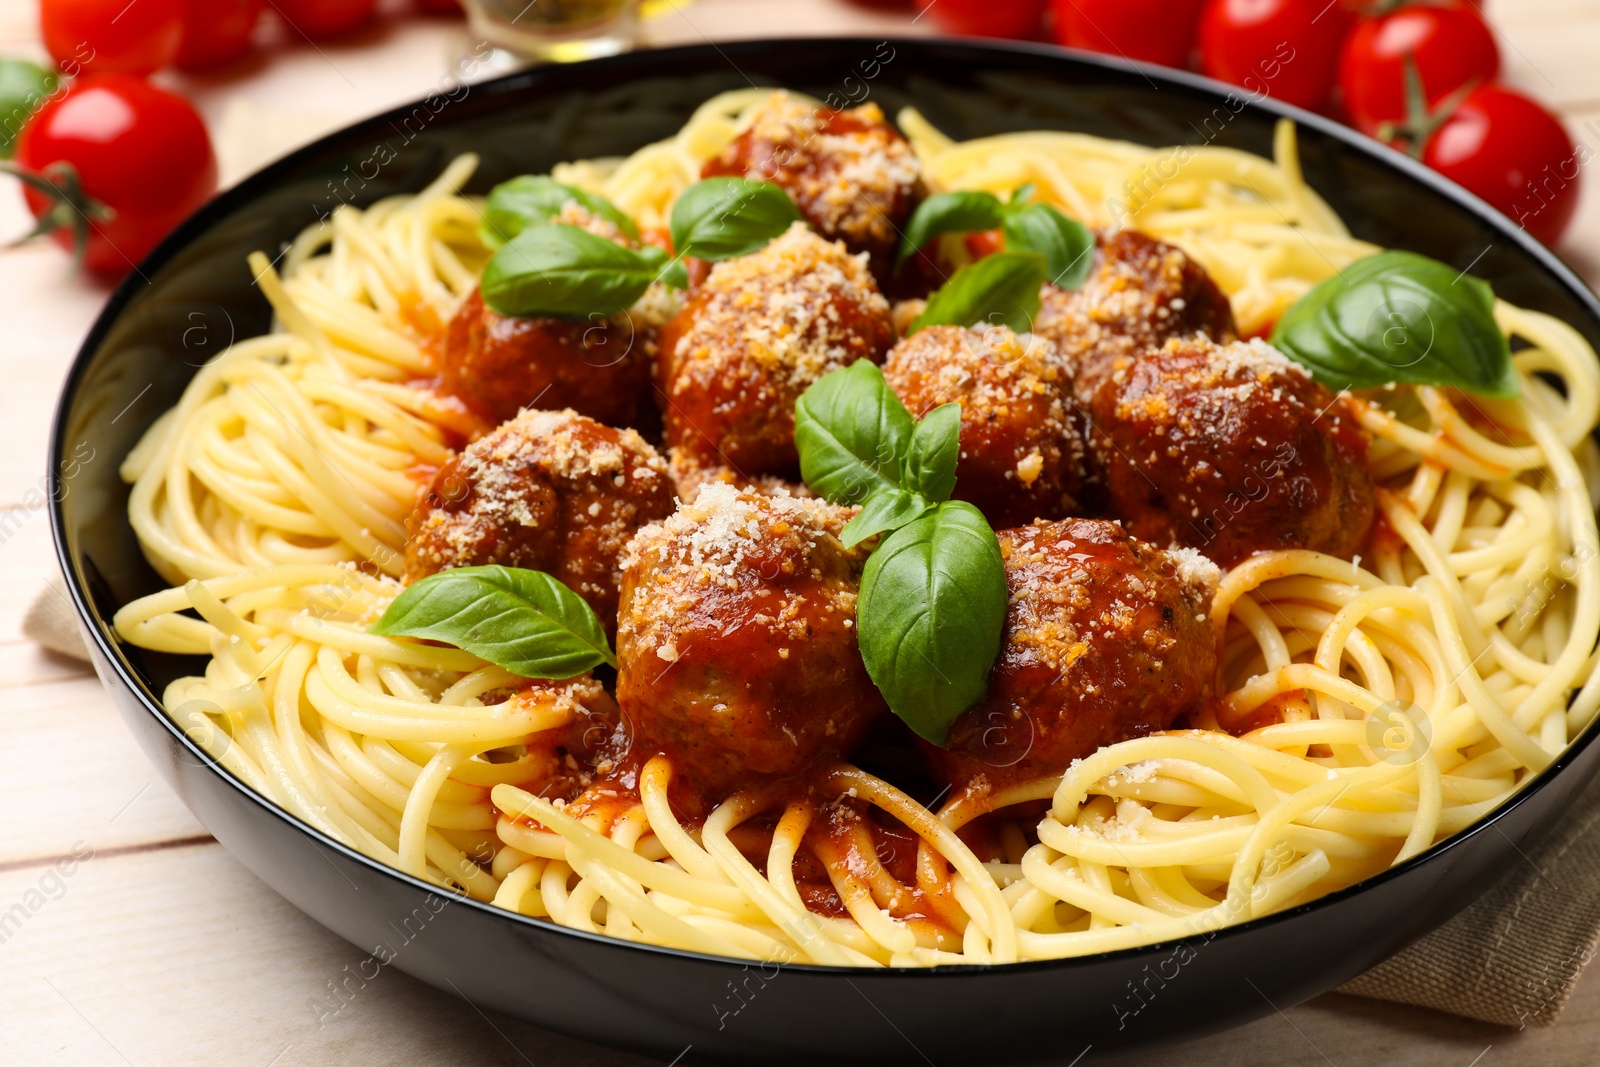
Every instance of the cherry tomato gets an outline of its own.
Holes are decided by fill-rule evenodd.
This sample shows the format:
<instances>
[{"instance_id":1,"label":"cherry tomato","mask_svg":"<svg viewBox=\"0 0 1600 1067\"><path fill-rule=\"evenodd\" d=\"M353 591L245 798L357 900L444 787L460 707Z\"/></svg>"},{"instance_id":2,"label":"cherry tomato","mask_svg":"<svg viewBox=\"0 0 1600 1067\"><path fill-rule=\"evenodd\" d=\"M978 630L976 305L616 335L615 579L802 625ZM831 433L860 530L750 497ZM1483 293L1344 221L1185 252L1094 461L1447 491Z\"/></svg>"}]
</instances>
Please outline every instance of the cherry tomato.
<instances>
[{"instance_id":1,"label":"cherry tomato","mask_svg":"<svg viewBox=\"0 0 1600 1067\"><path fill-rule=\"evenodd\" d=\"M1556 116L1525 95L1499 85L1483 85L1472 91L1433 133L1422 150L1423 162L1498 208L1546 244L1554 244L1573 217L1578 199L1580 169L1588 154L1580 158L1573 141Z\"/></svg>"},{"instance_id":2,"label":"cherry tomato","mask_svg":"<svg viewBox=\"0 0 1600 1067\"><path fill-rule=\"evenodd\" d=\"M341 35L358 29L371 20L376 9L376 0L274 0L274 6L279 15L292 29L309 38L318 38Z\"/></svg>"},{"instance_id":3,"label":"cherry tomato","mask_svg":"<svg viewBox=\"0 0 1600 1067\"><path fill-rule=\"evenodd\" d=\"M254 31L264 7L264 0L184 0L184 30L176 61L178 68L188 71L209 70L224 66L236 60L249 51Z\"/></svg>"},{"instance_id":4,"label":"cherry tomato","mask_svg":"<svg viewBox=\"0 0 1600 1067\"><path fill-rule=\"evenodd\" d=\"M973 260L981 259L1004 250L1005 244L1001 230L971 231L963 236L963 244Z\"/></svg>"},{"instance_id":5,"label":"cherry tomato","mask_svg":"<svg viewBox=\"0 0 1600 1067\"><path fill-rule=\"evenodd\" d=\"M1053 0L1054 39L1062 45L1173 67L1186 67L1195 46L1199 13L1205 0Z\"/></svg>"},{"instance_id":6,"label":"cherry tomato","mask_svg":"<svg viewBox=\"0 0 1600 1067\"><path fill-rule=\"evenodd\" d=\"M460 4L460 0L413 0L416 8L426 14L448 14L459 15L463 13Z\"/></svg>"},{"instance_id":7,"label":"cherry tomato","mask_svg":"<svg viewBox=\"0 0 1600 1067\"><path fill-rule=\"evenodd\" d=\"M83 260L91 270L118 275L125 273L180 221L200 206L216 189L217 173L211 143L199 113L184 99L131 75L85 75L61 96L45 104L24 129L18 141L15 160L20 167L35 174L54 174L63 163L75 171L84 195L103 206L103 212L82 203L76 209L25 185L27 203L37 219L50 215L66 224L52 231L53 239L70 250L75 240L71 223L81 210L93 220Z\"/></svg>"},{"instance_id":8,"label":"cherry tomato","mask_svg":"<svg viewBox=\"0 0 1600 1067\"><path fill-rule=\"evenodd\" d=\"M1405 72L1405 57L1411 55L1417 66L1429 106L1471 81L1491 82L1499 73L1500 57L1493 33L1473 5L1463 0L1432 0L1427 4L1406 5L1388 14L1360 20L1344 43L1339 68L1339 84L1346 110L1353 125L1373 135L1383 123L1400 122L1407 117Z\"/></svg>"},{"instance_id":9,"label":"cherry tomato","mask_svg":"<svg viewBox=\"0 0 1600 1067\"><path fill-rule=\"evenodd\" d=\"M1349 24L1349 15L1341 5L1327 0L1208 0L1200 18L1199 40L1202 71L1212 77L1242 86L1255 95L1268 95L1277 100L1310 109L1320 109L1328 103L1334 84L1339 51Z\"/></svg>"},{"instance_id":10,"label":"cherry tomato","mask_svg":"<svg viewBox=\"0 0 1600 1067\"><path fill-rule=\"evenodd\" d=\"M918 7L938 29L946 34L1008 38L1022 38L1034 36L1041 26L1048 0L918 0Z\"/></svg>"},{"instance_id":11,"label":"cherry tomato","mask_svg":"<svg viewBox=\"0 0 1600 1067\"><path fill-rule=\"evenodd\" d=\"M74 75L85 72L148 74L170 64L177 54L182 34L183 0L40 0L40 23L43 39L50 54L64 71Z\"/></svg>"}]
</instances>

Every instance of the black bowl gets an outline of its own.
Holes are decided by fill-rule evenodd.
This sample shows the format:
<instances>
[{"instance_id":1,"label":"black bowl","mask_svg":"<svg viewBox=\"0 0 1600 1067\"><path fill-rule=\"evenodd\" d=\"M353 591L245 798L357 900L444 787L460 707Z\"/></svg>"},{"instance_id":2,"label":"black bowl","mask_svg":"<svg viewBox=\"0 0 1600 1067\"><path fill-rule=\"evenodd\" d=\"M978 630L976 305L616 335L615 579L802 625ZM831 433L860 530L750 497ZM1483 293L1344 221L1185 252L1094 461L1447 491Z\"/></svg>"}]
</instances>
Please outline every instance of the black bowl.
<instances>
[{"instance_id":1,"label":"black bowl","mask_svg":"<svg viewBox=\"0 0 1600 1067\"><path fill-rule=\"evenodd\" d=\"M1057 1061L1225 1029L1310 998L1358 974L1447 919L1519 862L1518 851L1557 817L1600 762L1591 730L1516 796L1472 827L1384 874L1296 909L1190 940L1065 961L914 971L849 971L813 966L764 966L627 944L439 895L425 883L371 861L294 820L219 768L158 709L163 685L198 663L123 645L107 623L120 604L160 588L126 521L127 490L115 473L119 462L159 413L173 405L199 365L230 340L264 331L270 316L244 262L250 250L273 252L343 199L361 203L423 187L457 153L481 154L475 189L567 159L621 154L676 131L698 104L719 91L755 84L786 86L836 100L876 99L890 114L911 103L956 138L1035 128L1065 129L1157 145L1208 142L1270 156L1273 121L1286 114L1298 120L1304 173L1361 238L1430 255L1490 280L1505 299L1563 318L1600 347L1600 304L1554 256L1484 204L1397 154L1323 119L1269 102L1251 103L1208 80L1039 47L936 41L806 40L739 43L641 53L577 66L542 68L467 89L447 85L431 100L362 123L301 150L222 195L172 235L114 295L85 342L61 398L52 447L52 515L56 544L99 673L149 756L204 825L255 874L320 923L414 976L477 1004L591 1040L673 1058L693 1046L689 1059L932 1062Z\"/></svg>"}]
</instances>

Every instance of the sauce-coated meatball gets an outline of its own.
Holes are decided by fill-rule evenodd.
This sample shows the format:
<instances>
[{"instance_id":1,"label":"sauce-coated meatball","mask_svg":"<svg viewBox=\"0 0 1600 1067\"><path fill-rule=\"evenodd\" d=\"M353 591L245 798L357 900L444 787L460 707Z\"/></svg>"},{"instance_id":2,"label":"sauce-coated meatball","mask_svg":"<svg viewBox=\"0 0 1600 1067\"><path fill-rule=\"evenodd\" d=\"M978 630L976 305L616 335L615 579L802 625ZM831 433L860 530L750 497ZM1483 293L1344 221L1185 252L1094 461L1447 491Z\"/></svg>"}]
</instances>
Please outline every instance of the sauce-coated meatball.
<instances>
[{"instance_id":1,"label":"sauce-coated meatball","mask_svg":"<svg viewBox=\"0 0 1600 1067\"><path fill-rule=\"evenodd\" d=\"M916 418L949 401L961 404L960 456L954 497L975 504L995 527L1022 525L1037 518L1058 519L1076 511L1084 481L1084 431L1071 395L1072 371L1051 342L1036 335L1018 335L1004 327L965 328L937 326L925 328L894 346L883 368L886 381Z\"/></svg>"},{"instance_id":2,"label":"sauce-coated meatball","mask_svg":"<svg viewBox=\"0 0 1600 1067\"><path fill-rule=\"evenodd\" d=\"M921 166L909 144L885 119L878 105L870 103L848 110L834 110L801 102L779 92L755 117L750 126L704 166L702 177L736 176L773 182L787 191L809 223L825 238L843 241L850 251L868 253L874 274L885 279L904 226L921 192Z\"/></svg>"},{"instance_id":3,"label":"sauce-coated meatball","mask_svg":"<svg viewBox=\"0 0 1600 1067\"><path fill-rule=\"evenodd\" d=\"M853 512L825 502L739 491L727 484L710 484L668 520L641 529L630 546L624 570L618 632L618 701L634 727L639 754L665 753L674 763L676 780L691 792L715 799L731 788L800 773L820 761L847 753L872 718L886 707L863 666L855 628L857 589L866 551L844 549L836 537Z\"/></svg>"},{"instance_id":4,"label":"sauce-coated meatball","mask_svg":"<svg viewBox=\"0 0 1600 1067\"><path fill-rule=\"evenodd\" d=\"M504 316L487 306L478 287L471 292L448 324L439 368L442 388L494 423L508 420L525 406L553 410L569 408L608 425L634 427L653 434L660 420L654 404L652 379L659 327L678 309L675 296L657 284L633 308L613 316L582 319ZM553 221L573 225L628 247L633 243L612 223L570 202Z\"/></svg>"},{"instance_id":5,"label":"sauce-coated meatball","mask_svg":"<svg viewBox=\"0 0 1600 1067\"><path fill-rule=\"evenodd\" d=\"M1010 597L1002 647L984 700L954 722L944 748L924 747L936 774L958 786L978 788L1063 772L1071 762L1109 744L1169 727L1175 718L1209 696L1217 663L1212 627L1206 618L1218 577L1217 568L1194 550L1162 551L1135 539L1114 523L1082 518L998 531Z\"/></svg>"},{"instance_id":6,"label":"sauce-coated meatball","mask_svg":"<svg viewBox=\"0 0 1600 1067\"><path fill-rule=\"evenodd\" d=\"M406 573L408 582L451 567L495 564L546 571L583 597L610 629L615 623L622 550L639 527L672 514L675 490L665 462L635 431L609 428L572 411L528 410L476 441L442 467L408 522Z\"/></svg>"},{"instance_id":7,"label":"sauce-coated meatball","mask_svg":"<svg viewBox=\"0 0 1600 1067\"><path fill-rule=\"evenodd\" d=\"M441 367L441 386L491 421L506 421L527 405L554 410L569 408L609 425L649 427L655 420L651 383L655 345L652 328L626 315L594 322L549 318L520 318L500 315L484 303L480 290L474 289L449 323Z\"/></svg>"},{"instance_id":8,"label":"sauce-coated meatball","mask_svg":"<svg viewBox=\"0 0 1600 1067\"><path fill-rule=\"evenodd\" d=\"M862 260L798 224L754 255L718 263L682 310L662 331L659 371L667 443L698 464L729 466L747 478L764 473L794 479L799 467L794 442L793 404L805 389L823 375L865 357L879 363L894 338L888 303L877 290Z\"/></svg>"},{"instance_id":9,"label":"sauce-coated meatball","mask_svg":"<svg viewBox=\"0 0 1600 1067\"><path fill-rule=\"evenodd\" d=\"M1374 491L1367 463L1368 439L1343 402L1264 342L1171 341L1163 349L1116 363L1090 398L1091 456L1104 481L1112 512L1136 535L1159 544L1182 544L1200 549L1223 566L1232 566L1255 552L1286 548L1306 548L1348 558L1363 545L1374 513Z\"/></svg>"},{"instance_id":10,"label":"sauce-coated meatball","mask_svg":"<svg viewBox=\"0 0 1600 1067\"><path fill-rule=\"evenodd\" d=\"M1042 293L1042 305L1033 330L1055 341L1065 357L1078 368L1080 399L1085 399L1114 359L1161 347L1169 338L1202 336L1226 343L1237 337L1230 302L1203 268L1179 249L1133 229L1098 234L1094 270L1082 288L1069 291L1047 284Z\"/></svg>"}]
</instances>

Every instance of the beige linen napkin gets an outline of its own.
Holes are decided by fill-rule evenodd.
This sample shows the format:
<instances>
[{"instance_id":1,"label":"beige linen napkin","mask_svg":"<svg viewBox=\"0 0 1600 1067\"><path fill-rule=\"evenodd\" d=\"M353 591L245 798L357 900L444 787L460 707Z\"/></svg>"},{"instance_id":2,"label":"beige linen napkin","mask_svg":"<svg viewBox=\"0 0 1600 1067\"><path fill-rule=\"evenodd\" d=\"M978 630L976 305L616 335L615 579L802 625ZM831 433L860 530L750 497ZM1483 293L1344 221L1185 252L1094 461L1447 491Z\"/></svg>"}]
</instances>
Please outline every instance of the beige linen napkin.
<instances>
[{"instance_id":1,"label":"beige linen napkin","mask_svg":"<svg viewBox=\"0 0 1600 1067\"><path fill-rule=\"evenodd\" d=\"M1563 1010L1583 970L1600 946L1600 821L1599 781L1582 792L1549 836L1519 869L1445 925L1342 987L1339 992L1425 1007L1512 1027L1553 1025ZM24 633L44 647L65 655L86 658L75 615L59 574L30 607L23 625Z\"/></svg>"}]
</instances>

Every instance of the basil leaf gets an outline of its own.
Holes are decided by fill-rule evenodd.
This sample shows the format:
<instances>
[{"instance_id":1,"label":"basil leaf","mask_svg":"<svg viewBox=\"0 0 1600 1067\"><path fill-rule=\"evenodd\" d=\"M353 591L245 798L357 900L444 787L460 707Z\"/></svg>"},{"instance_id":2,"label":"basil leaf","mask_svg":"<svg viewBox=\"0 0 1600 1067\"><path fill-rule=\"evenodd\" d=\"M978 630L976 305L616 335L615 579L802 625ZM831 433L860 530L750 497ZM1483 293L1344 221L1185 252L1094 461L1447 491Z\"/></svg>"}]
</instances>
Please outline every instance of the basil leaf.
<instances>
[{"instance_id":1,"label":"basil leaf","mask_svg":"<svg viewBox=\"0 0 1600 1067\"><path fill-rule=\"evenodd\" d=\"M645 243L636 248L637 253L656 273L656 280L680 289L688 287L687 273L680 260L659 246Z\"/></svg>"},{"instance_id":2,"label":"basil leaf","mask_svg":"<svg viewBox=\"0 0 1600 1067\"><path fill-rule=\"evenodd\" d=\"M20 59L0 58L0 158L10 159L17 138L27 121L46 101L59 85L58 75L33 62Z\"/></svg>"},{"instance_id":3,"label":"basil leaf","mask_svg":"<svg viewBox=\"0 0 1600 1067\"><path fill-rule=\"evenodd\" d=\"M953 489L959 452L960 405L942 404L916 424L873 363L862 360L818 380L796 401L796 439L805 483L836 504L866 503L840 534L847 547L888 532L867 561L858 602L859 641L868 672L894 711L921 736L941 744L952 720L982 697L999 647L1008 594L998 541L980 512L969 504L945 500ZM1041 278L1043 257L1031 256Z\"/></svg>"},{"instance_id":4,"label":"basil leaf","mask_svg":"<svg viewBox=\"0 0 1600 1067\"><path fill-rule=\"evenodd\" d=\"M1360 260L1313 288L1282 316L1272 334L1272 344L1331 389L1367 388L1396 382L1451 386L1492 396L1517 396L1519 386L1508 343L1493 317L1494 295L1488 284L1443 263L1410 252L1386 251Z\"/></svg>"},{"instance_id":5,"label":"basil leaf","mask_svg":"<svg viewBox=\"0 0 1600 1067\"><path fill-rule=\"evenodd\" d=\"M802 219L799 210L786 192L774 183L731 177L718 177L700 181L679 195L671 210L670 229L673 245L678 255L717 261L753 254Z\"/></svg>"},{"instance_id":6,"label":"basil leaf","mask_svg":"<svg viewBox=\"0 0 1600 1067\"><path fill-rule=\"evenodd\" d=\"M1020 206L1031 200L1037 188L1036 183L1027 182L1022 185L1014 188L1007 201L1007 206Z\"/></svg>"},{"instance_id":7,"label":"basil leaf","mask_svg":"<svg viewBox=\"0 0 1600 1067\"><path fill-rule=\"evenodd\" d=\"M623 311L640 298L659 272L661 262L571 225L555 224L531 226L495 253L484 270L480 284L484 300L493 310L507 316L551 316L580 318L594 313L608 315Z\"/></svg>"},{"instance_id":8,"label":"basil leaf","mask_svg":"<svg viewBox=\"0 0 1600 1067\"><path fill-rule=\"evenodd\" d=\"M492 189L486 201L479 229L483 239L492 248L498 249L529 227L548 223L558 215L568 202L575 202L592 213L611 222L630 238L637 240L639 235L636 223L606 198L555 181L549 177L524 175L500 184Z\"/></svg>"},{"instance_id":9,"label":"basil leaf","mask_svg":"<svg viewBox=\"0 0 1600 1067\"><path fill-rule=\"evenodd\" d=\"M1094 266L1095 237L1087 227L1046 203L1031 203L1007 210L1002 226L1007 250L1039 253L1045 256L1049 281L1063 289L1076 290L1086 282Z\"/></svg>"},{"instance_id":10,"label":"basil leaf","mask_svg":"<svg viewBox=\"0 0 1600 1067\"><path fill-rule=\"evenodd\" d=\"M984 697L990 671L1000 649L1008 597L1004 567L997 538L979 511L965 502L946 501L929 513L889 535L867 561L861 586L857 614L861 650L868 673L894 712L921 737L942 745L954 720Z\"/></svg>"},{"instance_id":11,"label":"basil leaf","mask_svg":"<svg viewBox=\"0 0 1600 1067\"><path fill-rule=\"evenodd\" d=\"M993 229L1001 226L1004 214L1001 202L992 194L982 191L962 190L935 195L921 202L908 220L895 262L897 266L941 234Z\"/></svg>"},{"instance_id":12,"label":"basil leaf","mask_svg":"<svg viewBox=\"0 0 1600 1067\"><path fill-rule=\"evenodd\" d=\"M1004 325L1019 333L1028 331L1040 307L1040 290L1048 276L1046 256L1033 252L1008 252L991 255L958 270L929 300L924 310L911 325L908 336L927 326L936 325L970 326L980 323Z\"/></svg>"},{"instance_id":13,"label":"basil leaf","mask_svg":"<svg viewBox=\"0 0 1600 1067\"><path fill-rule=\"evenodd\" d=\"M880 491L900 489L900 459L909 447L915 430L909 412L885 382L880 367L865 359L821 377L802 394L795 404L795 440L805 484L835 504L851 505L867 501Z\"/></svg>"},{"instance_id":14,"label":"basil leaf","mask_svg":"<svg viewBox=\"0 0 1600 1067\"><path fill-rule=\"evenodd\" d=\"M543 572L498 566L476 566L440 571L411 585L392 602L370 632L384 636L421 638L453 645L522 677L561 679L576 676L602 664L616 665L602 623L585 601L558 580Z\"/></svg>"},{"instance_id":15,"label":"basil leaf","mask_svg":"<svg viewBox=\"0 0 1600 1067\"><path fill-rule=\"evenodd\" d=\"M670 264L674 258L665 250L656 245L644 244L637 249L637 255L660 275Z\"/></svg>"},{"instance_id":16,"label":"basil leaf","mask_svg":"<svg viewBox=\"0 0 1600 1067\"><path fill-rule=\"evenodd\" d=\"M691 286L687 270L681 260L674 258L659 275L659 279L666 285L679 289L687 289Z\"/></svg>"},{"instance_id":17,"label":"basil leaf","mask_svg":"<svg viewBox=\"0 0 1600 1067\"><path fill-rule=\"evenodd\" d=\"M961 409L959 403L947 403L928 412L916 425L910 447L903 464L903 485L935 503L949 499L956 481L956 469L960 453L959 444Z\"/></svg>"},{"instance_id":18,"label":"basil leaf","mask_svg":"<svg viewBox=\"0 0 1600 1067\"><path fill-rule=\"evenodd\" d=\"M919 493L900 488L884 488L873 493L864 504L860 513L849 521L841 532L841 540L845 547L850 548L871 537L884 532L896 530L922 516L936 504Z\"/></svg>"}]
</instances>

